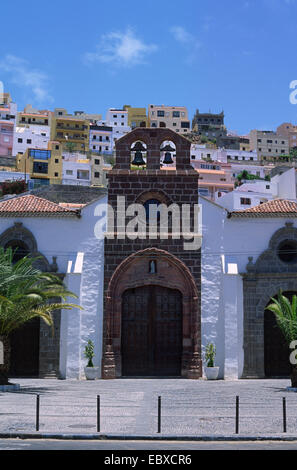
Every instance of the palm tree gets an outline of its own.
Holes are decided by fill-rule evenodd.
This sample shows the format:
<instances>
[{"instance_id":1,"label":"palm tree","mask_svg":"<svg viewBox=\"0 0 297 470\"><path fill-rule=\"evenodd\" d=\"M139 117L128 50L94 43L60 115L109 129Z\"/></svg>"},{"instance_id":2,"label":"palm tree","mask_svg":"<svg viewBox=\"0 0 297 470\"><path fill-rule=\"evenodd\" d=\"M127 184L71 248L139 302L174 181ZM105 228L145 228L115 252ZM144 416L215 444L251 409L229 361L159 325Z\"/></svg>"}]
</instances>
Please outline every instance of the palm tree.
<instances>
[{"instance_id":1,"label":"palm tree","mask_svg":"<svg viewBox=\"0 0 297 470\"><path fill-rule=\"evenodd\" d=\"M25 257L14 263L14 252L11 248L5 249L0 247L0 340L3 344L4 356L4 360L2 364L0 362L0 385L8 384L8 373L10 366L10 345L9 336L11 332L20 327L25 323L37 317L41 318L51 327L53 333L53 324L52 311L59 309L63 309L82 308L75 304L56 302L57 297L65 301L68 297L78 297L66 289L63 283L57 275L42 272L34 267L37 258Z\"/></svg>"},{"instance_id":2,"label":"palm tree","mask_svg":"<svg viewBox=\"0 0 297 470\"><path fill-rule=\"evenodd\" d=\"M274 313L278 327L279 327L289 347L293 341L297 341L297 296L293 295L291 303L288 298L283 295L281 290L278 295L278 299L272 298L271 300L273 301L266 309ZM291 379L292 387L297 388L297 365L291 363Z\"/></svg>"}]
</instances>

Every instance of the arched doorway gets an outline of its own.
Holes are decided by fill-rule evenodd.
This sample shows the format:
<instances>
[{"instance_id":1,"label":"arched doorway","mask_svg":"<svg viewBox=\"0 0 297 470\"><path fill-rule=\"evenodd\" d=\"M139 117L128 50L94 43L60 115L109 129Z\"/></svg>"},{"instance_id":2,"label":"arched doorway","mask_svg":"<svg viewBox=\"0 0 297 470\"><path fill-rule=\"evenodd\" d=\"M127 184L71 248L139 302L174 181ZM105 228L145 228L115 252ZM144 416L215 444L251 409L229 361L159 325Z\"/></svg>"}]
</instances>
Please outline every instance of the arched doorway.
<instances>
[{"instance_id":1,"label":"arched doorway","mask_svg":"<svg viewBox=\"0 0 297 470\"><path fill-rule=\"evenodd\" d=\"M266 377L287 377L290 375L291 369L289 358L291 351L288 346L282 333L277 324L274 313L267 310L265 310L264 315L264 368ZM291 301L293 295L297 295L297 292L283 292L283 295L287 297ZM272 302L270 301L267 306ZM277 298L276 294L275 298Z\"/></svg>"},{"instance_id":2,"label":"arched doorway","mask_svg":"<svg viewBox=\"0 0 297 470\"><path fill-rule=\"evenodd\" d=\"M181 376L182 352L182 294L177 290L155 285L149 285L127 290L123 293L122 302L122 376Z\"/></svg>"},{"instance_id":3,"label":"arched doorway","mask_svg":"<svg viewBox=\"0 0 297 470\"><path fill-rule=\"evenodd\" d=\"M114 378L130 375L149 376L153 375L172 376L180 376L194 379L201 377L202 372L201 361L201 334L198 291L193 277L187 266L179 259L167 251L156 248L148 248L132 254L120 263L114 272L109 282L105 299L104 334L103 341L102 378ZM149 348L154 351L155 359L145 356ZM155 333L156 337L148 337L147 329L151 329L151 335ZM142 358L137 365L139 352L138 347L141 352ZM153 347L143 346L142 342Z\"/></svg>"}]
</instances>

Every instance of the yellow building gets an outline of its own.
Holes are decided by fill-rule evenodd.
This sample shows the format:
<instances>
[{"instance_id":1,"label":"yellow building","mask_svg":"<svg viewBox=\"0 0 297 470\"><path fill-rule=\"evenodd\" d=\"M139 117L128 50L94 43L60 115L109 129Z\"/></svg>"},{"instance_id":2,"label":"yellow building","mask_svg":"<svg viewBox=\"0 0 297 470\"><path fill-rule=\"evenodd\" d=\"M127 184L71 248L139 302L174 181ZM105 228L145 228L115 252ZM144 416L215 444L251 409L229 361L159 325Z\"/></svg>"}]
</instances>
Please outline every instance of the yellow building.
<instances>
[{"instance_id":1,"label":"yellow building","mask_svg":"<svg viewBox=\"0 0 297 470\"><path fill-rule=\"evenodd\" d=\"M124 105L122 110L128 111L128 125L133 129L139 127L149 127L149 122L146 111L146 108L136 108L132 107L129 105Z\"/></svg>"},{"instance_id":2,"label":"yellow building","mask_svg":"<svg viewBox=\"0 0 297 470\"><path fill-rule=\"evenodd\" d=\"M23 154L17 154L16 161L17 170L30 175L30 179L39 180L40 184L62 184L62 170L63 166L62 151L62 145L58 142L50 141L47 150L30 148Z\"/></svg>"},{"instance_id":3,"label":"yellow building","mask_svg":"<svg viewBox=\"0 0 297 470\"><path fill-rule=\"evenodd\" d=\"M55 117L52 119L51 134L51 140L57 141L61 143L64 150L71 151L80 151L85 152L89 150L89 134L90 126L89 121L84 119L72 117L64 116L59 117Z\"/></svg>"}]
</instances>

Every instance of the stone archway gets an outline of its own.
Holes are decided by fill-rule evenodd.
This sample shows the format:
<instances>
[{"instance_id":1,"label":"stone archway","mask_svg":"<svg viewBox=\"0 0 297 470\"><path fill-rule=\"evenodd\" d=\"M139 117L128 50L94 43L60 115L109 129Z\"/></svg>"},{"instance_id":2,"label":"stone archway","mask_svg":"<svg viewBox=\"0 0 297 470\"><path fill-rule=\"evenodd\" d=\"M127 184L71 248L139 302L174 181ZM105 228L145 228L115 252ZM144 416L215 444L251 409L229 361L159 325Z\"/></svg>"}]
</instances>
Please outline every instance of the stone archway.
<instances>
[{"instance_id":1,"label":"stone archway","mask_svg":"<svg viewBox=\"0 0 297 470\"><path fill-rule=\"evenodd\" d=\"M14 330L10 335L11 353L11 359L10 363L11 367L10 374L15 377L57 377L59 373L60 335L60 311L53 312L54 328L55 333L53 338L51 335L48 326L44 322L37 318L28 322L18 329ZM20 248L13 260L16 261L26 255L36 259L33 266L43 272L58 272L58 266L56 262L57 257L53 257L53 262L51 265L45 256L38 251L38 245L33 233L20 222L15 222L12 226L0 234L0 246L4 248L12 247L12 249Z\"/></svg>"},{"instance_id":2,"label":"stone archway","mask_svg":"<svg viewBox=\"0 0 297 470\"><path fill-rule=\"evenodd\" d=\"M155 248L148 248L134 253L124 260L116 269L109 283L106 296L104 330L102 372L103 378L114 378L122 376L122 310L123 294L128 290L148 286L152 286L179 291L182 295L182 334L181 357L181 376L188 378L198 378L202 376L201 361L201 328L200 324L198 291L194 280L187 266L175 256L166 251ZM153 259L156 263L156 270L149 272L149 264Z\"/></svg>"},{"instance_id":3,"label":"stone archway","mask_svg":"<svg viewBox=\"0 0 297 470\"><path fill-rule=\"evenodd\" d=\"M244 324L244 368L242 378L262 378L266 377L267 365L265 362L265 309L271 298L276 296L279 291L286 292L297 292L297 262L285 262L279 255L279 248L285 240L297 241L297 230L292 223L288 222L281 228L274 233L269 242L268 247L253 264L253 257L249 257L249 262L246 268L247 272L242 274L243 282Z\"/></svg>"}]
</instances>

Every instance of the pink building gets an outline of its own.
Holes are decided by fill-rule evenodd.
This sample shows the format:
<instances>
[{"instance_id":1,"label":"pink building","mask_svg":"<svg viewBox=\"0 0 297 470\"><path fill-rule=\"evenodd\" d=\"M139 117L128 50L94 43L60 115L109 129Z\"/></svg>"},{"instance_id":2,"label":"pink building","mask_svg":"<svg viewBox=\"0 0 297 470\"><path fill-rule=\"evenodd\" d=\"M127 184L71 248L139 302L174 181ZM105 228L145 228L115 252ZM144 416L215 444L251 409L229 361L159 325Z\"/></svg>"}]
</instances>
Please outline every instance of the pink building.
<instances>
[{"instance_id":1,"label":"pink building","mask_svg":"<svg viewBox=\"0 0 297 470\"><path fill-rule=\"evenodd\" d=\"M17 108L16 104L7 99L0 106L0 156L7 156L12 155L13 144L14 132L16 121Z\"/></svg>"}]
</instances>

